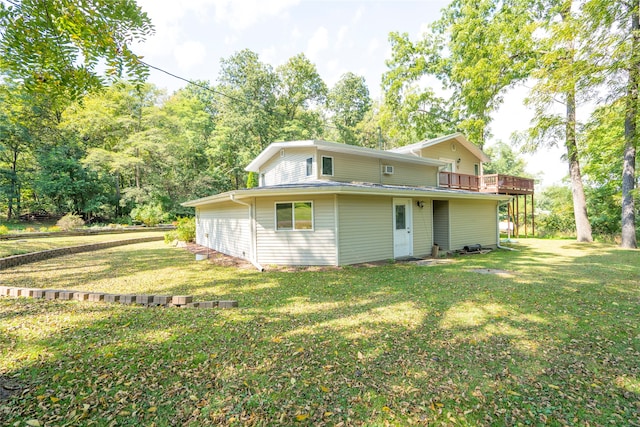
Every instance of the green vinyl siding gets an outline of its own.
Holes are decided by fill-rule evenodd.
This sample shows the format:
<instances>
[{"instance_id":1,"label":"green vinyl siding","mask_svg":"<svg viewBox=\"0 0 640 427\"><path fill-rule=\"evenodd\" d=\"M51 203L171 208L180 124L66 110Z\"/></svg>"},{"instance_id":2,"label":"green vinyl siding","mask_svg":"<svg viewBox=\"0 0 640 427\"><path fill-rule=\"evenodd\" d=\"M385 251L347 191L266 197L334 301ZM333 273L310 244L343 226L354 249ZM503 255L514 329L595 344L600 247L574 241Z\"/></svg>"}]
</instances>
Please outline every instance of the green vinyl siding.
<instances>
[{"instance_id":1,"label":"green vinyl siding","mask_svg":"<svg viewBox=\"0 0 640 427\"><path fill-rule=\"evenodd\" d=\"M311 147L307 148L287 148L282 150L276 154L267 162L261 168L260 173L264 175L264 185L268 186L273 185L296 183L315 180L317 175L313 160L312 159L310 174L307 174L308 170L308 165L307 160L310 158L315 159L315 148Z\"/></svg>"},{"instance_id":2,"label":"green vinyl siding","mask_svg":"<svg viewBox=\"0 0 640 427\"><path fill-rule=\"evenodd\" d=\"M249 207L230 202L227 203L198 207L196 222L196 243L215 250L222 253L245 259L251 259L251 227Z\"/></svg>"},{"instance_id":3,"label":"green vinyl siding","mask_svg":"<svg viewBox=\"0 0 640 427\"><path fill-rule=\"evenodd\" d=\"M432 213L430 199L412 199L413 219L413 254L416 256L421 256L430 254L433 240L432 237ZM417 201L423 201L424 203L422 209L416 205Z\"/></svg>"},{"instance_id":4,"label":"green vinyl siding","mask_svg":"<svg viewBox=\"0 0 640 427\"><path fill-rule=\"evenodd\" d=\"M329 156L333 157L333 176L320 176L321 179L343 182L365 182L389 185L414 186L437 186L437 167L385 160L361 156L352 155L341 153L318 151L318 158L322 158L322 156ZM394 174L383 174L382 169L384 165L390 165L394 167Z\"/></svg>"},{"instance_id":5,"label":"green vinyl siding","mask_svg":"<svg viewBox=\"0 0 640 427\"><path fill-rule=\"evenodd\" d=\"M433 200L432 204L433 206L432 213L433 211L433 243L438 245L444 250L450 250L450 220L449 201L445 200Z\"/></svg>"},{"instance_id":6,"label":"green vinyl siding","mask_svg":"<svg viewBox=\"0 0 640 427\"><path fill-rule=\"evenodd\" d=\"M333 176L320 176L321 179L343 182L365 182L380 183L381 164L379 159L369 157L345 154L341 153L323 151L319 150L317 155L319 159L324 156L333 158Z\"/></svg>"},{"instance_id":7,"label":"green vinyl siding","mask_svg":"<svg viewBox=\"0 0 640 427\"><path fill-rule=\"evenodd\" d=\"M461 200L451 200L449 203L450 207L451 233L451 250L462 249L465 245L480 244L484 247L495 246L497 237L496 203L495 201Z\"/></svg>"},{"instance_id":8,"label":"green vinyl siding","mask_svg":"<svg viewBox=\"0 0 640 427\"><path fill-rule=\"evenodd\" d=\"M480 159L468 150L462 145L462 144L455 142L445 142L431 147L423 148L420 153L421 157L433 159L450 159L454 161L460 160L459 164L456 161L456 173L472 175L476 175L475 165L480 163ZM453 143L456 148L455 152L450 149Z\"/></svg>"},{"instance_id":9,"label":"green vinyl siding","mask_svg":"<svg viewBox=\"0 0 640 427\"><path fill-rule=\"evenodd\" d=\"M383 162L385 164L394 166L394 173L389 175L381 174L381 184L389 185L412 186L437 186L437 177L438 171L437 167L407 163L389 162Z\"/></svg>"},{"instance_id":10,"label":"green vinyl siding","mask_svg":"<svg viewBox=\"0 0 640 427\"><path fill-rule=\"evenodd\" d=\"M356 196L338 195L339 252L340 256L339 263L342 265L373 261L393 259L393 219L392 198L388 197L362 196Z\"/></svg>"},{"instance_id":11,"label":"green vinyl siding","mask_svg":"<svg viewBox=\"0 0 640 427\"><path fill-rule=\"evenodd\" d=\"M334 196L317 196L291 197L283 196L275 198L259 198L256 202L256 227L257 261L264 266L274 264L281 265L337 265L336 250ZM313 229L287 230L276 230L276 205L282 203L304 204L310 202L313 213L307 211L307 206L299 206L301 218L295 220L313 219Z\"/></svg>"}]
</instances>

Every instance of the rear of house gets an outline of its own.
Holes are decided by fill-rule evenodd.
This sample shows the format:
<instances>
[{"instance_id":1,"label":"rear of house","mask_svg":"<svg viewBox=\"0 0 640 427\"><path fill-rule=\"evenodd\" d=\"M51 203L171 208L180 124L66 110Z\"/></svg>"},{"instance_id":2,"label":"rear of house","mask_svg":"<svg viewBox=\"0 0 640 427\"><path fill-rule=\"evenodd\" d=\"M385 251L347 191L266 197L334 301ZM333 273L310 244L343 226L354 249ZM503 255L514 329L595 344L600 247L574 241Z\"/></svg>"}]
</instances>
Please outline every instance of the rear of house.
<instances>
[{"instance_id":1,"label":"rear of house","mask_svg":"<svg viewBox=\"0 0 640 427\"><path fill-rule=\"evenodd\" d=\"M506 197L464 191L438 188L438 175L446 165L443 161L322 141L299 141L272 144L246 168L260 175L260 187L224 193L184 203L196 208L197 243L223 253L249 260L258 266L273 265L342 265L428 255L434 243L447 250L455 250L471 244L495 247L498 237L497 207Z\"/></svg>"}]
</instances>

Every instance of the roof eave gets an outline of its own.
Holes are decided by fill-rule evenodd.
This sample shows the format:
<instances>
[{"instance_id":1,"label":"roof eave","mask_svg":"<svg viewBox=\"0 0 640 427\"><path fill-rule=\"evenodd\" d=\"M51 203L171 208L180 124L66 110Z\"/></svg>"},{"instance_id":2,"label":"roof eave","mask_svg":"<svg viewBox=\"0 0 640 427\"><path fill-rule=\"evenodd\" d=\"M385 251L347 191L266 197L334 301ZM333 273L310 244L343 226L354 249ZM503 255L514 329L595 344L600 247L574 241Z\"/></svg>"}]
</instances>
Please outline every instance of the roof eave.
<instances>
[{"instance_id":1,"label":"roof eave","mask_svg":"<svg viewBox=\"0 0 640 427\"><path fill-rule=\"evenodd\" d=\"M240 200L258 196L264 197L293 196L315 194L378 195L382 196L417 197L429 197L451 199L463 199L484 200L505 201L510 200L512 196L472 192L447 190L424 187L406 188L392 188L358 187L342 185L338 186L323 186L319 187L309 186L304 186L297 188L258 188L228 192L182 203L181 206L188 207L195 207L235 200Z\"/></svg>"}]
</instances>

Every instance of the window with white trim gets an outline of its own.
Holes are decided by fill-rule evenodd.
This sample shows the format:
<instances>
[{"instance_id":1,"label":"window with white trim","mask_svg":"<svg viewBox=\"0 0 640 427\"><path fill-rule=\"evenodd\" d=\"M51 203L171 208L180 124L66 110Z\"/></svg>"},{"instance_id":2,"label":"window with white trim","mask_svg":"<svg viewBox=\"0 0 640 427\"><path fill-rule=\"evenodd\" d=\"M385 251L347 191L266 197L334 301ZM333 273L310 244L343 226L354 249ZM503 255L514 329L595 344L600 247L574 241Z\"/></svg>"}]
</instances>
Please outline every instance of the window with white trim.
<instances>
[{"instance_id":1,"label":"window with white trim","mask_svg":"<svg viewBox=\"0 0 640 427\"><path fill-rule=\"evenodd\" d=\"M278 202L275 204L276 226L276 230L282 231L301 230L313 230L313 202Z\"/></svg>"},{"instance_id":2,"label":"window with white trim","mask_svg":"<svg viewBox=\"0 0 640 427\"><path fill-rule=\"evenodd\" d=\"M322 175L329 176L333 176L334 172L333 157L326 156L322 156L321 169L321 171Z\"/></svg>"}]
</instances>

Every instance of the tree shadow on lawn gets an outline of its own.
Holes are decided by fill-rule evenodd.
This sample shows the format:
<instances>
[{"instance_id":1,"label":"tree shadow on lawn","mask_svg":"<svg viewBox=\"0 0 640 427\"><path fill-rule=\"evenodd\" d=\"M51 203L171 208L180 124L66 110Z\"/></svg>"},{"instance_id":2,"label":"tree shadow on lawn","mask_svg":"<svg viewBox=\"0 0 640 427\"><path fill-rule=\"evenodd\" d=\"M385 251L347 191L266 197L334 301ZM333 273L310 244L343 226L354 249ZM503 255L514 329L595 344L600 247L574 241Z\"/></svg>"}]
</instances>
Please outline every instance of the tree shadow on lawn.
<instances>
[{"instance_id":1,"label":"tree shadow on lawn","mask_svg":"<svg viewBox=\"0 0 640 427\"><path fill-rule=\"evenodd\" d=\"M323 425L410 422L443 424L606 423L638 423L639 352L630 307L613 306L606 315L597 314L601 296L586 285L581 298L594 309L594 315L575 304L575 294L564 289L550 293L547 281L524 285L516 279L479 275L463 269L478 264L488 265L494 261L466 258L455 264L427 268L409 265L346 269L325 272L269 273L247 272L229 279L226 269L211 269L223 275L212 280L221 280L233 295L243 295L242 309L224 310L148 309L104 304L17 300L8 304L29 304L29 318L5 322L19 344L6 350L14 364L0 372L22 382L29 389L0 409L8 424L19 420L37 419L55 424L95 422L99 424L294 424L296 421ZM43 320L66 327L46 336L29 337ZM611 300L624 300L629 295L610 289ZM511 254L506 258L525 261L532 254ZM30 355L28 348L47 349L45 356ZM629 324L621 324L622 317L630 314Z\"/></svg>"},{"instance_id":2,"label":"tree shadow on lawn","mask_svg":"<svg viewBox=\"0 0 640 427\"><path fill-rule=\"evenodd\" d=\"M554 285L569 285L574 287L578 285L602 285L609 286L619 284L629 285L633 289L634 285L640 282L640 251L634 250L627 250L604 244L587 244L575 242L541 241L533 242L524 239L519 246L517 252L498 251L484 257L483 262L485 267L502 268L514 273L522 283L548 282ZM550 246L549 250L540 249L540 242L544 245Z\"/></svg>"}]
</instances>

